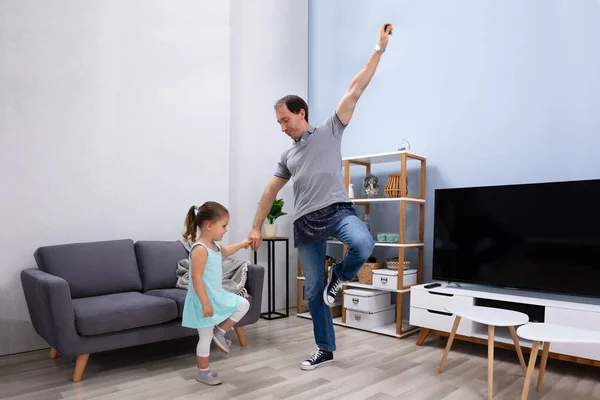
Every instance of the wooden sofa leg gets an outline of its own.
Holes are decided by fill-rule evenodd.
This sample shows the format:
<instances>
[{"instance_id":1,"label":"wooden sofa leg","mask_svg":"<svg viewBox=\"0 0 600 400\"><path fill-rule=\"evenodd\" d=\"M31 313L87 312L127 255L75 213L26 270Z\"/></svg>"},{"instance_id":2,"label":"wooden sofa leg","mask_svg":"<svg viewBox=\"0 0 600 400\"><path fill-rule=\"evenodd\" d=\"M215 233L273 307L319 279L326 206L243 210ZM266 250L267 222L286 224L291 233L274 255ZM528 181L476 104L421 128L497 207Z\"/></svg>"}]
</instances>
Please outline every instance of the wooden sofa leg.
<instances>
[{"instance_id":1,"label":"wooden sofa leg","mask_svg":"<svg viewBox=\"0 0 600 400\"><path fill-rule=\"evenodd\" d=\"M51 348L50 351L50 359L55 359L59 356L58 351L53 348Z\"/></svg>"},{"instance_id":2,"label":"wooden sofa leg","mask_svg":"<svg viewBox=\"0 0 600 400\"><path fill-rule=\"evenodd\" d=\"M245 347L246 345L246 341L245 334L243 326L239 326L241 327L236 327L234 328L240 343L241 347Z\"/></svg>"},{"instance_id":3,"label":"wooden sofa leg","mask_svg":"<svg viewBox=\"0 0 600 400\"><path fill-rule=\"evenodd\" d=\"M81 381L84 372L89 358L90 354L83 354L77 356L75 368L73 375L73 382L77 382Z\"/></svg>"}]
</instances>

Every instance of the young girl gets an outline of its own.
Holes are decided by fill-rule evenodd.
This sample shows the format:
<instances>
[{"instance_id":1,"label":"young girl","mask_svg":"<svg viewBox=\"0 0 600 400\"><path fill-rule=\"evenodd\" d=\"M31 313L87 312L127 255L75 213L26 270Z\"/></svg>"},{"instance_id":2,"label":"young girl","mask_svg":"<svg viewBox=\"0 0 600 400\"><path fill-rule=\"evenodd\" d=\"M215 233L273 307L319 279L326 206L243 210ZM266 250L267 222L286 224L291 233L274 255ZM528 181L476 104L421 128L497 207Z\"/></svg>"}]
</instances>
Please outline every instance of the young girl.
<instances>
[{"instance_id":1,"label":"young girl","mask_svg":"<svg viewBox=\"0 0 600 400\"><path fill-rule=\"evenodd\" d=\"M197 329L199 334L199 341L197 347L197 360L199 370L195 380L210 385L216 385L222 382L216 373L211 371L209 367L209 358L211 341L215 341L216 345L225 352L229 353L229 344L224 335L229 330L249 311L249 301L235 294L227 292L222 288L222 257L231 255L243 248L247 248L251 242L247 239L234 245L220 247L216 242L221 240L226 232L229 219L229 212L224 206L215 202L206 202L201 207L191 206L186 216L185 225L184 240L193 242L189 255L191 276L184 305L182 322L183 326ZM200 236L196 239L197 230L200 230Z\"/></svg>"}]
</instances>

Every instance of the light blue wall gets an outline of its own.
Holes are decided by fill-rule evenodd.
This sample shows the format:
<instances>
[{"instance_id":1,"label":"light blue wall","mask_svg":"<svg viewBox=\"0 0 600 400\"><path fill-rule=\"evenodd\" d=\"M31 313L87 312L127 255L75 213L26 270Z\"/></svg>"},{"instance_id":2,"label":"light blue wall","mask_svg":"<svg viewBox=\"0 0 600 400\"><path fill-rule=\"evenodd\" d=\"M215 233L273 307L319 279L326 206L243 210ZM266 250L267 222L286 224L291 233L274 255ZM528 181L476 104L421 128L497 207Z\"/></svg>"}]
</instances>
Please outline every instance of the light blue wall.
<instances>
[{"instance_id":1,"label":"light blue wall","mask_svg":"<svg viewBox=\"0 0 600 400\"><path fill-rule=\"evenodd\" d=\"M309 4L309 101L312 123L317 124L332 112L353 76L362 68L377 41L378 30L383 22L393 22L395 29L388 48L370 85L360 100L343 142L343 157L396 150L403 137L409 139L413 151L428 157L427 185L425 278L431 277L431 239L433 228L433 197L435 188L600 178L600 0L455 0L451 1L345 0L311 0ZM388 230L398 229L397 208L373 206L373 225ZM392 166L376 170L383 186ZM353 170L353 182L359 184L360 180ZM411 228L418 222L413 214Z\"/></svg>"}]
</instances>

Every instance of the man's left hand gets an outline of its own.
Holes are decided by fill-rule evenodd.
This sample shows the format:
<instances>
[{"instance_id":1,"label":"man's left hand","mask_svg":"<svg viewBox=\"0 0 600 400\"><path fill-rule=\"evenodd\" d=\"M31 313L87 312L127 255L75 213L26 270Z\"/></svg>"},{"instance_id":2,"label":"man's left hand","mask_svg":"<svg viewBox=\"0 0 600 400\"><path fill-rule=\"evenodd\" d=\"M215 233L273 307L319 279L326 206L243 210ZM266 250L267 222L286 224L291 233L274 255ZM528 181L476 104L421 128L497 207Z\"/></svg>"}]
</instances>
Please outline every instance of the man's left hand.
<instances>
[{"instance_id":1,"label":"man's left hand","mask_svg":"<svg viewBox=\"0 0 600 400\"><path fill-rule=\"evenodd\" d=\"M383 49L387 48L389 37L392 33L393 29L393 27L391 23L387 23L383 24L380 30L379 46Z\"/></svg>"}]
</instances>

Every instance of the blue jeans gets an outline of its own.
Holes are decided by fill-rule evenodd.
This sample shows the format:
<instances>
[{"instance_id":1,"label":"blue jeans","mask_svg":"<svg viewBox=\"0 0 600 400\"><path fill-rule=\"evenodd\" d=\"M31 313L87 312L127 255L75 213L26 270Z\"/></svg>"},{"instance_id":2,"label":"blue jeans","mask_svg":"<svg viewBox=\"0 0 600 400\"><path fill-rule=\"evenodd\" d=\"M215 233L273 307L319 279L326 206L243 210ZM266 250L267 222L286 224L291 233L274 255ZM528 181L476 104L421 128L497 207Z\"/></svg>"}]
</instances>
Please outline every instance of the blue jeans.
<instances>
[{"instance_id":1,"label":"blue jeans","mask_svg":"<svg viewBox=\"0 0 600 400\"><path fill-rule=\"evenodd\" d=\"M323 294L328 278L325 268L326 244L326 238L298 247L298 253L304 276L308 303L313 323L315 341L319 349L326 351L336 351L335 335L330 307L324 303ZM348 250L344 259L332 267L332 272L341 279L345 281L353 279L366 260L370 257L374 248L374 241L365 224L355 215L345 217L336 227L332 236L347 245Z\"/></svg>"}]
</instances>

